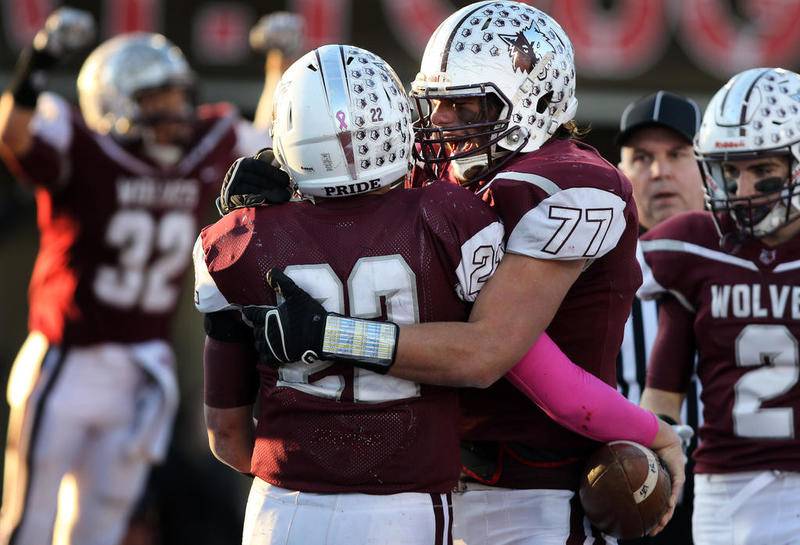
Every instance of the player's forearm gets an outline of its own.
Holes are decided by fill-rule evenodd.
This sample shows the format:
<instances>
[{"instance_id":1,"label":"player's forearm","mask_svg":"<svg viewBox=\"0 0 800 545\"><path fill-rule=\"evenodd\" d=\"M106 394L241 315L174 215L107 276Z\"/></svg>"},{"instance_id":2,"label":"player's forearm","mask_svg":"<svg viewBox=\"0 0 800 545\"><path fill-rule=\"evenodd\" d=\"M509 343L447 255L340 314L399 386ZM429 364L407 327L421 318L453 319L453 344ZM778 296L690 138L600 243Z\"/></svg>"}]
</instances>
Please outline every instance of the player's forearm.
<instances>
[{"instance_id":1,"label":"player's forearm","mask_svg":"<svg viewBox=\"0 0 800 545\"><path fill-rule=\"evenodd\" d=\"M676 422L681 422L680 411L685 395L680 393L661 390L649 387L646 387L641 396L640 406L660 415L664 415L670 417Z\"/></svg>"},{"instance_id":2,"label":"player's forearm","mask_svg":"<svg viewBox=\"0 0 800 545\"><path fill-rule=\"evenodd\" d=\"M390 375L420 383L462 387L487 387L497 380L517 362L519 355L514 354L515 349L496 335L488 334L478 322L440 322L405 326L401 327L397 353Z\"/></svg>"},{"instance_id":3,"label":"player's forearm","mask_svg":"<svg viewBox=\"0 0 800 545\"><path fill-rule=\"evenodd\" d=\"M571 361L547 335L543 334L520 361L506 375L510 382L539 406L557 423L575 432L598 441L629 440L649 446L653 443L659 429L657 419L654 414L633 404L612 387ZM619 422L626 422L620 427Z\"/></svg>"},{"instance_id":4,"label":"player's forearm","mask_svg":"<svg viewBox=\"0 0 800 545\"><path fill-rule=\"evenodd\" d=\"M30 128L30 124L34 115L35 110L18 106L11 93L5 92L0 99L0 141L15 157L20 157L29 151L32 145L32 134Z\"/></svg>"},{"instance_id":5,"label":"player's forearm","mask_svg":"<svg viewBox=\"0 0 800 545\"><path fill-rule=\"evenodd\" d=\"M254 443L254 427L251 406L228 409L219 409L206 406L205 411L209 445L212 452L217 459L236 470L243 473L249 473Z\"/></svg>"},{"instance_id":6,"label":"player's forearm","mask_svg":"<svg viewBox=\"0 0 800 545\"><path fill-rule=\"evenodd\" d=\"M290 65L289 60L280 50L275 49L268 51L265 63L265 74L264 87L258 103L254 118L254 126L263 129L269 127L271 123L272 114L273 98L277 85L281 78L283 73Z\"/></svg>"}]
</instances>

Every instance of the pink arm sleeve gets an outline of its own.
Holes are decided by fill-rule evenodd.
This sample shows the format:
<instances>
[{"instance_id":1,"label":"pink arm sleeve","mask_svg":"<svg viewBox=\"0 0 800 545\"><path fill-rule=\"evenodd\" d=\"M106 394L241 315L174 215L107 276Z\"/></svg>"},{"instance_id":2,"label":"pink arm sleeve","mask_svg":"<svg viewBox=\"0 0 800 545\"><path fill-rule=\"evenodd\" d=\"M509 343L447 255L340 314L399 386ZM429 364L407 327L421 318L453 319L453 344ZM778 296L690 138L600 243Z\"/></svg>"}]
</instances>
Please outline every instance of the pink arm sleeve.
<instances>
[{"instance_id":1,"label":"pink arm sleeve","mask_svg":"<svg viewBox=\"0 0 800 545\"><path fill-rule=\"evenodd\" d=\"M658 431L658 421L654 414L630 402L615 389L572 362L544 332L518 364L505 375L510 382L532 400L557 423L577 433L598 441L629 440L650 447Z\"/></svg>"}]
</instances>

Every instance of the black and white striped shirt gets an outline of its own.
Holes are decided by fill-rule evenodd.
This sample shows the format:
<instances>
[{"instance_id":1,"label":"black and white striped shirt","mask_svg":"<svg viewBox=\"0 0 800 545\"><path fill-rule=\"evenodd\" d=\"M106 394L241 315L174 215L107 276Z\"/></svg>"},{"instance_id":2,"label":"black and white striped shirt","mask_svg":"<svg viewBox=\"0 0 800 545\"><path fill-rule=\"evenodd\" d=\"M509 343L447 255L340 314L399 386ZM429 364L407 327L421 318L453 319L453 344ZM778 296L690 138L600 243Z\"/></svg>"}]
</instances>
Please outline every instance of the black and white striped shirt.
<instances>
[{"instance_id":1,"label":"black and white striped shirt","mask_svg":"<svg viewBox=\"0 0 800 545\"><path fill-rule=\"evenodd\" d=\"M631 314L626 323L622 345L617 360L617 371L618 389L627 398L638 405L646 382L647 364L657 331L658 302L653 300L645 301L635 298L633 302ZM681 413L681 420L697 431L699 425L702 421L702 407L699 397L701 389L697 377L693 375Z\"/></svg>"}]
</instances>

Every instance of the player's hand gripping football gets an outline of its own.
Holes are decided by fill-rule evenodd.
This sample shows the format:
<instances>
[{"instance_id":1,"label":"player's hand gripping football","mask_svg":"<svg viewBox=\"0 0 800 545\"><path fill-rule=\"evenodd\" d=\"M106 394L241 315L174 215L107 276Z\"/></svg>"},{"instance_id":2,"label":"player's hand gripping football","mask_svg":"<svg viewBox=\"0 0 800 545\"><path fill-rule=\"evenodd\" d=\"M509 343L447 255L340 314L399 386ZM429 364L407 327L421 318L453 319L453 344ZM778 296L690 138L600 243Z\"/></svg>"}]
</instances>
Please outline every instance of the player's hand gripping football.
<instances>
[{"instance_id":1,"label":"player's hand gripping football","mask_svg":"<svg viewBox=\"0 0 800 545\"><path fill-rule=\"evenodd\" d=\"M33 43L34 49L40 51L45 51L57 59L62 59L72 53L80 50L91 44L94 40L96 31L94 19L89 12L65 6L56 10L47 17L44 27L35 35Z\"/></svg>"},{"instance_id":2,"label":"player's hand gripping football","mask_svg":"<svg viewBox=\"0 0 800 545\"><path fill-rule=\"evenodd\" d=\"M252 49L260 53L265 53L274 49L279 50L285 57L294 58L300 54L304 37L304 21L302 16L293 13L281 11L263 16L250 31L249 40Z\"/></svg>"},{"instance_id":3,"label":"player's hand gripping football","mask_svg":"<svg viewBox=\"0 0 800 545\"><path fill-rule=\"evenodd\" d=\"M233 209L268 204L277 204L284 203L290 200L293 192L288 174L278 167L271 149L265 148L252 157L242 157L236 160L229 168L224 178L216 205L220 215L225 215Z\"/></svg>"},{"instance_id":4,"label":"player's hand gripping football","mask_svg":"<svg viewBox=\"0 0 800 545\"><path fill-rule=\"evenodd\" d=\"M284 299L276 308L246 307L243 311L245 318L251 322L255 330L256 347L263 361L274 366L295 362L312 363L319 359L344 362L380 373L387 373L394 360L400 327L391 322L350 318L339 314L327 312L322 305L296 284L280 268L272 268L267 275L267 284Z\"/></svg>"},{"instance_id":5,"label":"player's hand gripping football","mask_svg":"<svg viewBox=\"0 0 800 545\"><path fill-rule=\"evenodd\" d=\"M655 439L651 447L665 465L671 477L672 486L668 510L657 525L650 531L649 535L653 536L663 530L673 515L685 482L685 467L687 459L682 439L671 425L659 418L659 428Z\"/></svg>"}]
</instances>

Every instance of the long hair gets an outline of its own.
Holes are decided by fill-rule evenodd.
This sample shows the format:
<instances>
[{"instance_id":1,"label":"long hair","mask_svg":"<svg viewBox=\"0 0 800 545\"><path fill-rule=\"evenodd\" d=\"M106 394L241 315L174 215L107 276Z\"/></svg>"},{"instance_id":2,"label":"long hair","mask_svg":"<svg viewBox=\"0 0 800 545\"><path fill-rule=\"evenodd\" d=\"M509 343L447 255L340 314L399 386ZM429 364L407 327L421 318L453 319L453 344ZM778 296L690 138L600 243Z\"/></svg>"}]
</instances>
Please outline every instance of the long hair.
<instances>
[{"instance_id":1,"label":"long hair","mask_svg":"<svg viewBox=\"0 0 800 545\"><path fill-rule=\"evenodd\" d=\"M576 139L580 139L588 134L591 130L591 125L580 127L575 120L571 120L559 126L554 135L555 138L563 139L567 139L571 138Z\"/></svg>"}]
</instances>

